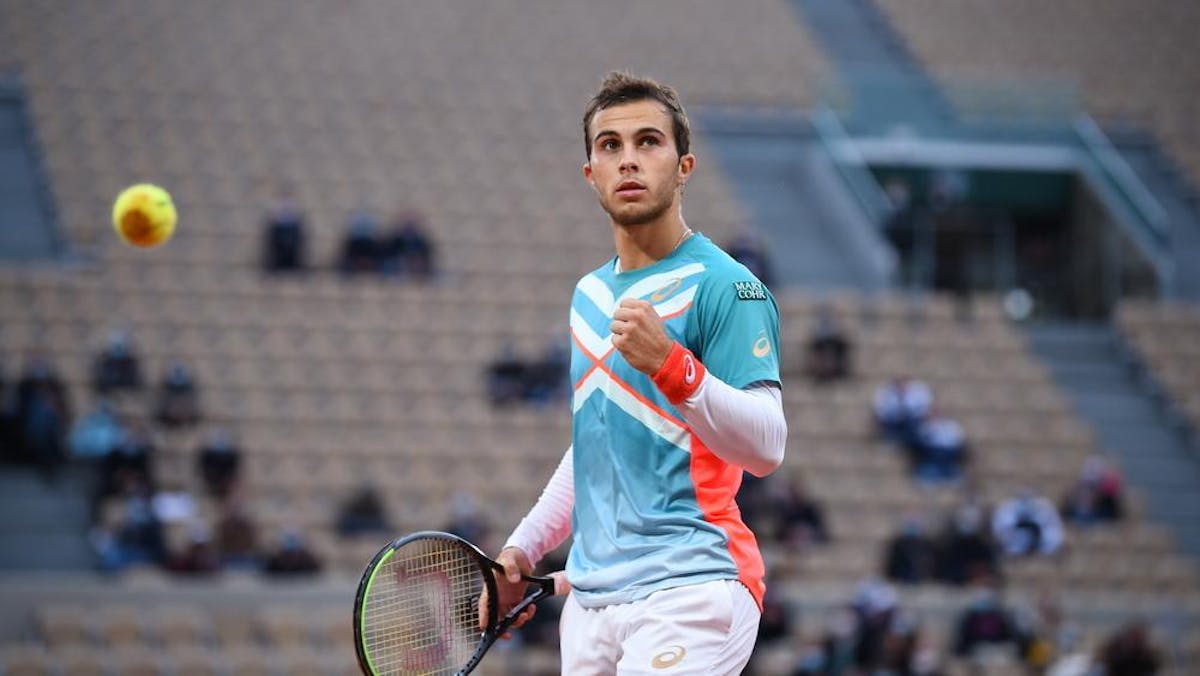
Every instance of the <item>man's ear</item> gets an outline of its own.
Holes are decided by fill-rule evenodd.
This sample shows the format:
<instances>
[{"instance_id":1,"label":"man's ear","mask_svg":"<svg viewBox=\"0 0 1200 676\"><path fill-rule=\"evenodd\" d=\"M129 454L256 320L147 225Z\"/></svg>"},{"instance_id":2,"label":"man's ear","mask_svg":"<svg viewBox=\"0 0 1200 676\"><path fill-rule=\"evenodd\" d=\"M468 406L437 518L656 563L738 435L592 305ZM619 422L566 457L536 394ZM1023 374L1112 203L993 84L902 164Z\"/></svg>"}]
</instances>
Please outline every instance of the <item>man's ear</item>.
<instances>
[{"instance_id":1,"label":"man's ear","mask_svg":"<svg viewBox=\"0 0 1200 676\"><path fill-rule=\"evenodd\" d=\"M677 177L681 188L686 184L695 169L696 159L693 154L688 153L680 157L677 170Z\"/></svg>"},{"instance_id":2,"label":"man's ear","mask_svg":"<svg viewBox=\"0 0 1200 676\"><path fill-rule=\"evenodd\" d=\"M582 172L585 179L592 188L594 190L598 190L595 181L592 168L589 161L582 166Z\"/></svg>"}]
</instances>

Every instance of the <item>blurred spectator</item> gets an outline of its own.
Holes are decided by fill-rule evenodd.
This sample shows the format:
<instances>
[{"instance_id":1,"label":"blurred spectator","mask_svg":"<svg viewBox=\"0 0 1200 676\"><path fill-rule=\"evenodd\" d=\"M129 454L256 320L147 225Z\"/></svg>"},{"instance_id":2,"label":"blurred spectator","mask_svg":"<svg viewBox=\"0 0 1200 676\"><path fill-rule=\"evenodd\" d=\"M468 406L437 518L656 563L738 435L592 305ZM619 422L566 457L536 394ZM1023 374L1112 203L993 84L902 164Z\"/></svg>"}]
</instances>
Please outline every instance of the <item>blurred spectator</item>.
<instances>
[{"instance_id":1,"label":"blurred spectator","mask_svg":"<svg viewBox=\"0 0 1200 676\"><path fill-rule=\"evenodd\" d=\"M855 648L855 665L871 673L882 666L884 655L884 642L887 634L897 613L897 596L895 591L890 585L878 580L871 580L861 584L858 588L853 605L857 621Z\"/></svg>"},{"instance_id":2,"label":"blurred spectator","mask_svg":"<svg viewBox=\"0 0 1200 676\"><path fill-rule=\"evenodd\" d=\"M827 383L847 378L850 374L851 345L845 333L837 323L831 309L827 306L821 306L818 310L817 323L809 339L805 370L816 383Z\"/></svg>"},{"instance_id":3,"label":"blurred spectator","mask_svg":"<svg viewBox=\"0 0 1200 676\"><path fill-rule=\"evenodd\" d=\"M1122 477L1116 469L1110 466L1099 456L1092 456L1085 461L1079 478L1063 499L1061 510L1065 519L1079 523L1089 523L1115 521L1123 516Z\"/></svg>"},{"instance_id":4,"label":"blurred spectator","mask_svg":"<svg viewBox=\"0 0 1200 676\"><path fill-rule=\"evenodd\" d=\"M915 437L919 424L927 415L932 405L933 397L932 391L926 383L908 376L900 376L878 387L874 395L873 406L875 420L880 433L886 439L907 446L911 445Z\"/></svg>"},{"instance_id":5,"label":"blurred spectator","mask_svg":"<svg viewBox=\"0 0 1200 676\"><path fill-rule=\"evenodd\" d=\"M121 329L115 329L109 333L104 347L94 359L92 381L94 391L102 395L128 391L140 391L144 385L139 358L130 333Z\"/></svg>"},{"instance_id":6,"label":"blurred spectator","mask_svg":"<svg viewBox=\"0 0 1200 676\"><path fill-rule=\"evenodd\" d=\"M144 426L140 424L134 424L127 429L120 442L101 462L100 485L100 498L119 493L132 482L146 486L149 491L153 485L152 463L155 452L153 442Z\"/></svg>"},{"instance_id":7,"label":"blurred spectator","mask_svg":"<svg viewBox=\"0 0 1200 676\"><path fill-rule=\"evenodd\" d=\"M964 585L999 578L999 560L997 548L985 528L985 516L983 508L973 502L967 502L957 508L939 542L938 577L949 584Z\"/></svg>"},{"instance_id":8,"label":"blurred spectator","mask_svg":"<svg viewBox=\"0 0 1200 676\"><path fill-rule=\"evenodd\" d=\"M935 408L931 408L925 418L918 422L909 448L914 476L920 481L928 483L939 483L956 480L961 476L962 467L968 452L965 436L962 426L956 421Z\"/></svg>"},{"instance_id":9,"label":"blurred spectator","mask_svg":"<svg viewBox=\"0 0 1200 676\"><path fill-rule=\"evenodd\" d=\"M100 461L111 453L123 442L126 432L111 402L105 399L101 399L96 402L94 409L80 418L73 427L70 436L70 451L74 458L92 461Z\"/></svg>"},{"instance_id":10,"label":"blurred spectator","mask_svg":"<svg viewBox=\"0 0 1200 676\"><path fill-rule=\"evenodd\" d=\"M53 364L42 355L34 355L27 364L17 386L15 430L20 440L20 450L16 457L36 465L47 480L55 479L65 455L65 437L71 423L71 414L66 389Z\"/></svg>"},{"instance_id":11,"label":"blurred spectator","mask_svg":"<svg viewBox=\"0 0 1200 676\"><path fill-rule=\"evenodd\" d=\"M771 265L765 243L759 233L750 226L746 226L726 245L726 251L729 256L743 265L766 286L771 287L774 282Z\"/></svg>"},{"instance_id":12,"label":"blurred spectator","mask_svg":"<svg viewBox=\"0 0 1200 676\"><path fill-rule=\"evenodd\" d=\"M1037 554L1053 554L1061 547L1064 537L1063 524L1053 503L1041 496L1036 496L1030 489L1024 489L1017 496L1000 504L993 513L993 534L1005 553L1014 556Z\"/></svg>"},{"instance_id":13,"label":"blurred spectator","mask_svg":"<svg viewBox=\"0 0 1200 676\"><path fill-rule=\"evenodd\" d=\"M241 452L229 431L223 428L217 428L212 430L199 450L197 459L200 475L209 494L218 497L225 497L237 481L240 474Z\"/></svg>"},{"instance_id":14,"label":"blurred spectator","mask_svg":"<svg viewBox=\"0 0 1200 676\"><path fill-rule=\"evenodd\" d=\"M956 624L954 643L954 653L961 657L971 657L984 647L1005 647L1011 650L1013 657L1021 653L1025 639L1011 612L1003 606L997 591L991 584L982 584L976 591L970 604L961 614Z\"/></svg>"},{"instance_id":15,"label":"blurred spectator","mask_svg":"<svg viewBox=\"0 0 1200 676\"><path fill-rule=\"evenodd\" d=\"M500 355L489 365L487 381L488 396L493 406L502 407L521 401L524 397L526 378L526 363L518 356L515 346L507 341L502 348Z\"/></svg>"},{"instance_id":16,"label":"blurred spectator","mask_svg":"<svg viewBox=\"0 0 1200 676\"><path fill-rule=\"evenodd\" d=\"M193 524L188 534L188 539L182 551L175 554L167 562L166 568L173 572L191 575L208 575L218 572L220 568L220 559L208 528L201 523L197 522Z\"/></svg>"},{"instance_id":17,"label":"blurred spectator","mask_svg":"<svg viewBox=\"0 0 1200 676\"><path fill-rule=\"evenodd\" d=\"M777 541L796 551L801 551L813 544L827 543L830 539L821 505L808 495L803 480L795 476L785 484L781 493L775 499L772 509L778 517Z\"/></svg>"},{"instance_id":18,"label":"blurred spectator","mask_svg":"<svg viewBox=\"0 0 1200 676\"><path fill-rule=\"evenodd\" d=\"M321 563L316 556L309 548L304 538L298 531L289 529L282 533L278 547L267 557L264 569L267 574L279 576L308 575L319 573L321 569Z\"/></svg>"},{"instance_id":19,"label":"blurred spectator","mask_svg":"<svg viewBox=\"0 0 1200 676\"><path fill-rule=\"evenodd\" d=\"M268 212L264 234L263 262L264 268L268 273L274 273L298 271L305 269L306 239L304 217L290 190L284 189L276 203Z\"/></svg>"},{"instance_id":20,"label":"blurred spectator","mask_svg":"<svg viewBox=\"0 0 1200 676\"><path fill-rule=\"evenodd\" d=\"M758 628L758 645L768 645L773 643L787 641L792 634L793 624L791 613L787 603L769 588L763 600L763 605Z\"/></svg>"},{"instance_id":21,"label":"blurred spectator","mask_svg":"<svg viewBox=\"0 0 1200 676\"><path fill-rule=\"evenodd\" d=\"M892 538L887 547L884 569L885 576L890 581L903 584L916 584L933 579L936 571L936 547L932 539L927 535L924 519L914 514L906 517L899 533Z\"/></svg>"},{"instance_id":22,"label":"blurred spectator","mask_svg":"<svg viewBox=\"0 0 1200 676\"><path fill-rule=\"evenodd\" d=\"M420 217L415 214L407 214L400 217L392 232L383 245L383 262L382 269L388 274L419 280L428 280L435 274L434 247Z\"/></svg>"},{"instance_id":23,"label":"blurred spectator","mask_svg":"<svg viewBox=\"0 0 1200 676\"><path fill-rule=\"evenodd\" d=\"M775 525L774 500L770 492L775 480L755 476L747 471L742 474L742 482L736 495L735 500L744 522L756 533L766 534L775 532Z\"/></svg>"},{"instance_id":24,"label":"blurred spectator","mask_svg":"<svg viewBox=\"0 0 1200 676\"><path fill-rule=\"evenodd\" d=\"M339 266L341 272L348 275L366 273L374 273L379 271L382 261L381 246L378 240L378 223L372 215L365 210L359 210L352 218L343 242Z\"/></svg>"},{"instance_id":25,"label":"blurred spectator","mask_svg":"<svg viewBox=\"0 0 1200 676\"><path fill-rule=\"evenodd\" d=\"M545 404L563 400L569 390L569 381L568 374L570 354L567 339L556 332L547 342L541 358L531 362L524 368L524 398L532 403Z\"/></svg>"},{"instance_id":26,"label":"blurred spectator","mask_svg":"<svg viewBox=\"0 0 1200 676\"><path fill-rule=\"evenodd\" d=\"M367 533L386 532L390 528L388 524L383 503L375 487L369 484L364 484L358 488L342 507L337 520L337 530L340 535L349 536Z\"/></svg>"},{"instance_id":27,"label":"blurred spectator","mask_svg":"<svg viewBox=\"0 0 1200 676\"><path fill-rule=\"evenodd\" d=\"M1109 638L1100 648L1098 660L1103 667L1105 676L1146 676L1156 674L1162 662L1159 652L1149 641L1149 628L1144 621L1138 621L1124 627Z\"/></svg>"},{"instance_id":28,"label":"blurred spectator","mask_svg":"<svg viewBox=\"0 0 1200 676\"><path fill-rule=\"evenodd\" d=\"M262 564L258 551L257 528L239 499L235 496L227 499L221 506L221 511L216 527L216 543L223 567L233 569L258 570Z\"/></svg>"},{"instance_id":29,"label":"blurred spectator","mask_svg":"<svg viewBox=\"0 0 1200 676\"><path fill-rule=\"evenodd\" d=\"M165 543L161 526L155 514L149 484L136 475L128 474L123 476L123 481L116 504L118 509L112 521L103 523L90 533L90 540L100 560L101 569L108 571L119 571L131 566L161 564L165 558Z\"/></svg>"},{"instance_id":30,"label":"blurred spectator","mask_svg":"<svg viewBox=\"0 0 1200 676\"><path fill-rule=\"evenodd\" d=\"M460 537L479 546L486 551L492 549L487 546L490 534L490 527L479 510L476 501L470 493L461 490L454 493L452 500L452 511L451 520L443 530Z\"/></svg>"},{"instance_id":31,"label":"blurred spectator","mask_svg":"<svg viewBox=\"0 0 1200 676\"><path fill-rule=\"evenodd\" d=\"M200 411L198 389L191 371L181 362L173 362L167 369L160 384L157 408L157 418L165 427L174 428L191 426L200 421Z\"/></svg>"}]
</instances>

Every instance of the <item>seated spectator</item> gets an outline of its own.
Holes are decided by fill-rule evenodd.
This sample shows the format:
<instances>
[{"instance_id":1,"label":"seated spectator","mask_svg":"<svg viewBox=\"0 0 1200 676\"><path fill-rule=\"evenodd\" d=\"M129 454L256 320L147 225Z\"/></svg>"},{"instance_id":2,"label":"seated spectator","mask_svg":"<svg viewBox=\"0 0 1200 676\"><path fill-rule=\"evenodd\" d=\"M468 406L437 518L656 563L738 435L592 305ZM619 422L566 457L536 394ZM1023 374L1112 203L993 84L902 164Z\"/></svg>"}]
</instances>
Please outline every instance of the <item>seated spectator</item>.
<instances>
[{"instance_id":1,"label":"seated spectator","mask_svg":"<svg viewBox=\"0 0 1200 676\"><path fill-rule=\"evenodd\" d=\"M569 345L564 337L556 333L548 342L541 358L531 362L525 367L523 375L525 401L541 404L545 404L564 399L569 389L569 380L568 375L570 354Z\"/></svg>"},{"instance_id":2,"label":"seated spectator","mask_svg":"<svg viewBox=\"0 0 1200 676\"><path fill-rule=\"evenodd\" d=\"M1022 491L1015 497L1000 504L993 513L993 534L1005 553L1012 556L1020 556L1036 554L1047 555L1057 552L1063 543L1064 536L1063 525L1057 510L1051 501L1027 489Z\"/></svg>"},{"instance_id":3,"label":"seated spectator","mask_svg":"<svg viewBox=\"0 0 1200 676\"><path fill-rule=\"evenodd\" d=\"M787 603L769 588L763 600L763 604L758 631L758 645L764 645L789 640L793 627L792 616Z\"/></svg>"},{"instance_id":4,"label":"seated spectator","mask_svg":"<svg viewBox=\"0 0 1200 676\"><path fill-rule=\"evenodd\" d=\"M236 496L231 496L221 505L221 512L216 525L216 546L220 556L222 567L230 569L257 570L263 565L258 550L257 528Z\"/></svg>"},{"instance_id":5,"label":"seated spectator","mask_svg":"<svg viewBox=\"0 0 1200 676\"><path fill-rule=\"evenodd\" d=\"M1156 674L1163 662L1158 650L1151 644L1149 637L1149 628L1144 621L1137 621L1126 626L1111 636L1099 649L1098 661L1103 667L1105 676L1140 676Z\"/></svg>"},{"instance_id":6,"label":"seated spectator","mask_svg":"<svg viewBox=\"0 0 1200 676\"><path fill-rule=\"evenodd\" d=\"M761 236L756 230L749 226L745 226L726 246L726 251L730 257L742 264L766 286L770 287L774 284L773 272L766 245Z\"/></svg>"},{"instance_id":7,"label":"seated spectator","mask_svg":"<svg viewBox=\"0 0 1200 676\"><path fill-rule=\"evenodd\" d=\"M183 550L174 554L167 562L166 568L172 572L189 575L210 575L220 570L220 559L208 528L201 523L196 522L188 532L188 541Z\"/></svg>"},{"instance_id":8,"label":"seated spectator","mask_svg":"<svg viewBox=\"0 0 1200 676\"><path fill-rule=\"evenodd\" d=\"M516 403L524 399L526 387L526 363L518 356L515 346L507 342L503 347L500 355L488 367L487 387L489 398L493 406L502 407Z\"/></svg>"},{"instance_id":9,"label":"seated spectator","mask_svg":"<svg viewBox=\"0 0 1200 676\"><path fill-rule=\"evenodd\" d=\"M857 621L854 664L870 674L882 666L884 655L884 640L898 612L896 591L889 585L879 580L871 580L859 585L853 605Z\"/></svg>"},{"instance_id":10,"label":"seated spectator","mask_svg":"<svg viewBox=\"0 0 1200 676\"><path fill-rule=\"evenodd\" d=\"M121 493L122 488L132 482L152 488L154 475L152 468L155 451L153 442L144 426L140 424L135 424L128 427L120 442L101 462L99 482L99 498Z\"/></svg>"},{"instance_id":11,"label":"seated spectator","mask_svg":"<svg viewBox=\"0 0 1200 676\"><path fill-rule=\"evenodd\" d=\"M210 495L225 498L240 477L241 452L230 433L222 428L216 428L210 432L206 441L199 450L197 462L200 475Z\"/></svg>"},{"instance_id":12,"label":"seated spectator","mask_svg":"<svg viewBox=\"0 0 1200 676\"><path fill-rule=\"evenodd\" d=\"M837 324L832 312L828 306L821 306L818 310L817 324L809 338L805 369L809 377L819 384L832 382L849 377L851 369L851 344L843 331Z\"/></svg>"},{"instance_id":13,"label":"seated spectator","mask_svg":"<svg viewBox=\"0 0 1200 676\"><path fill-rule=\"evenodd\" d=\"M305 540L299 531L288 529L282 533L279 545L267 558L264 569L267 574L278 576L311 575L321 571L321 563L314 553L309 549Z\"/></svg>"},{"instance_id":14,"label":"seated spectator","mask_svg":"<svg viewBox=\"0 0 1200 676\"><path fill-rule=\"evenodd\" d=\"M1061 510L1064 518L1077 523L1090 523L1115 521L1120 519L1123 512L1122 501L1122 477L1116 469L1110 466L1099 456L1094 456L1085 461L1079 478L1063 499Z\"/></svg>"},{"instance_id":15,"label":"seated spectator","mask_svg":"<svg viewBox=\"0 0 1200 676\"><path fill-rule=\"evenodd\" d=\"M1014 657L1020 654L1025 641L1025 637L1010 611L1003 606L996 589L990 584L981 584L978 589L972 602L961 614L956 624L954 643L954 653L960 657L969 658L985 646L1010 648Z\"/></svg>"},{"instance_id":16,"label":"seated spectator","mask_svg":"<svg viewBox=\"0 0 1200 676\"><path fill-rule=\"evenodd\" d=\"M264 270L270 273L282 273L300 271L305 268L306 240L306 231L303 214L290 191L284 189L278 201L268 212L264 234L263 259Z\"/></svg>"},{"instance_id":17,"label":"seated spectator","mask_svg":"<svg viewBox=\"0 0 1200 676\"><path fill-rule=\"evenodd\" d=\"M53 364L42 355L35 355L28 363L17 385L14 427L21 448L15 454L18 459L32 463L38 467L47 481L54 481L65 455L64 441L71 422L71 413L66 389Z\"/></svg>"},{"instance_id":18,"label":"seated spectator","mask_svg":"<svg viewBox=\"0 0 1200 676\"><path fill-rule=\"evenodd\" d=\"M342 507L336 526L337 532L343 536L350 536L367 533L387 532L390 527L387 520L383 503L375 487L369 484L363 484Z\"/></svg>"},{"instance_id":19,"label":"seated spectator","mask_svg":"<svg viewBox=\"0 0 1200 676\"><path fill-rule=\"evenodd\" d=\"M935 408L931 408L926 416L916 424L909 449L914 477L920 481L927 483L939 483L956 480L961 476L962 466L968 454L967 444L962 426L955 420L943 414Z\"/></svg>"},{"instance_id":20,"label":"seated spectator","mask_svg":"<svg viewBox=\"0 0 1200 676\"><path fill-rule=\"evenodd\" d=\"M340 271L347 275L374 273L380 270L382 259L381 245L378 240L378 224L368 211L360 210L352 218L343 242L339 266Z\"/></svg>"},{"instance_id":21,"label":"seated spectator","mask_svg":"<svg viewBox=\"0 0 1200 676\"><path fill-rule=\"evenodd\" d=\"M161 526L155 514L149 484L134 475L125 475L119 492L120 514L116 522L103 524L92 531L89 537L100 561L101 570L116 572L131 566L160 564L165 560L166 548Z\"/></svg>"},{"instance_id":22,"label":"seated spectator","mask_svg":"<svg viewBox=\"0 0 1200 676\"><path fill-rule=\"evenodd\" d=\"M102 398L96 404L93 410L80 418L72 429L69 442L71 454L74 458L99 462L115 450L124 440L126 432L111 402Z\"/></svg>"},{"instance_id":23,"label":"seated spectator","mask_svg":"<svg viewBox=\"0 0 1200 676\"><path fill-rule=\"evenodd\" d=\"M198 389L192 374L185 364L175 361L167 369L160 384L157 405L157 419L167 428L177 428L195 425L200 420L200 411Z\"/></svg>"},{"instance_id":24,"label":"seated spectator","mask_svg":"<svg viewBox=\"0 0 1200 676\"><path fill-rule=\"evenodd\" d=\"M949 584L961 586L999 578L999 563L998 550L985 528L985 516L982 507L972 502L967 502L957 508L947 528L940 538L938 550L938 577Z\"/></svg>"},{"instance_id":25,"label":"seated spectator","mask_svg":"<svg viewBox=\"0 0 1200 676\"><path fill-rule=\"evenodd\" d=\"M428 280L435 275L434 247L420 217L415 214L407 214L400 217L392 233L383 244L383 271L388 274L424 281Z\"/></svg>"},{"instance_id":26,"label":"seated spectator","mask_svg":"<svg viewBox=\"0 0 1200 676\"><path fill-rule=\"evenodd\" d=\"M892 538L887 547L884 569L885 576L890 581L902 584L917 584L933 579L936 571L936 550L935 543L926 533L924 519L917 515L910 515L905 518L900 532Z\"/></svg>"},{"instance_id":27,"label":"seated spectator","mask_svg":"<svg viewBox=\"0 0 1200 676\"><path fill-rule=\"evenodd\" d=\"M102 395L130 391L140 391L144 386L139 359L130 334L124 330L113 330L108 336L105 347L97 354L93 366L92 382L94 391Z\"/></svg>"},{"instance_id":28,"label":"seated spectator","mask_svg":"<svg viewBox=\"0 0 1200 676\"><path fill-rule=\"evenodd\" d=\"M777 541L795 550L800 551L814 544L827 543L830 539L821 505L808 495L803 481L798 477L787 482L782 491L774 500L773 510L778 517Z\"/></svg>"},{"instance_id":29,"label":"seated spectator","mask_svg":"<svg viewBox=\"0 0 1200 676\"><path fill-rule=\"evenodd\" d=\"M882 385L875 392L873 403L874 416L878 430L883 437L895 443L909 446L915 438L918 425L927 415L932 405L933 395L928 385L922 381L906 376L900 376Z\"/></svg>"}]
</instances>

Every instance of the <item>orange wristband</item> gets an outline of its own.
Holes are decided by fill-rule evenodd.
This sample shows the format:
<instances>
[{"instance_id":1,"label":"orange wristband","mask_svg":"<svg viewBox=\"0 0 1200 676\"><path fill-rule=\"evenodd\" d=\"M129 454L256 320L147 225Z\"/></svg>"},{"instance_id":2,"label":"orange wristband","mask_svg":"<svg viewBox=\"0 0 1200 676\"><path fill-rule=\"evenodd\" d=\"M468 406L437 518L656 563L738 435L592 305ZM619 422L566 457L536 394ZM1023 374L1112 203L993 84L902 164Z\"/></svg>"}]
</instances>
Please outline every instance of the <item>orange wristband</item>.
<instances>
[{"instance_id":1,"label":"orange wristband","mask_svg":"<svg viewBox=\"0 0 1200 676\"><path fill-rule=\"evenodd\" d=\"M692 395L700 385L706 372L705 368L688 349L678 342L676 342L661 367L651 377L654 383L673 405L677 405Z\"/></svg>"}]
</instances>

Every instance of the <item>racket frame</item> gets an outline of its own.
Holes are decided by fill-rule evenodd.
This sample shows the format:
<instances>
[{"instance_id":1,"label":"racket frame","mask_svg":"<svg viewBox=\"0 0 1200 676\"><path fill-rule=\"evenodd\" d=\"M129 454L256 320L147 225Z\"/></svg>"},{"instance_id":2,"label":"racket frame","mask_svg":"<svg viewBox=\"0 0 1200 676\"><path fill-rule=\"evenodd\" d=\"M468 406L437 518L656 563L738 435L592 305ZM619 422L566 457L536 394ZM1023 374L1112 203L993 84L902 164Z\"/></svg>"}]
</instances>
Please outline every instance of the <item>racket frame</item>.
<instances>
[{"instance_id":1,"label":"racket frame","mask_svg":"<svg viewBox=\"0 0 1200 676\"><path fill-rule=\"evenodd\" d=\"M356 594L353 615L353 624L356 652L360 667L366 676L386 676L375 670L366 652L362 627L363 606L379 568L395 551L415 541L426 539L449 541L460 547L474 558L479 567L488 596L488 626L480 634L480 640L471 658L456 672L456 676L465 676L475 669L487 651L511 626L523 611L533 604L555 594L555 580L551 577L521 575L524 582L535 586L533 593L529 593L503 618L498 617L498 596L495 575L504 573L503 566L484 554L478 547L466 540L453 534L437 531L418 531L396 539L386 545L374 556L361 577Z\"/></svg>"}]
</instances>

